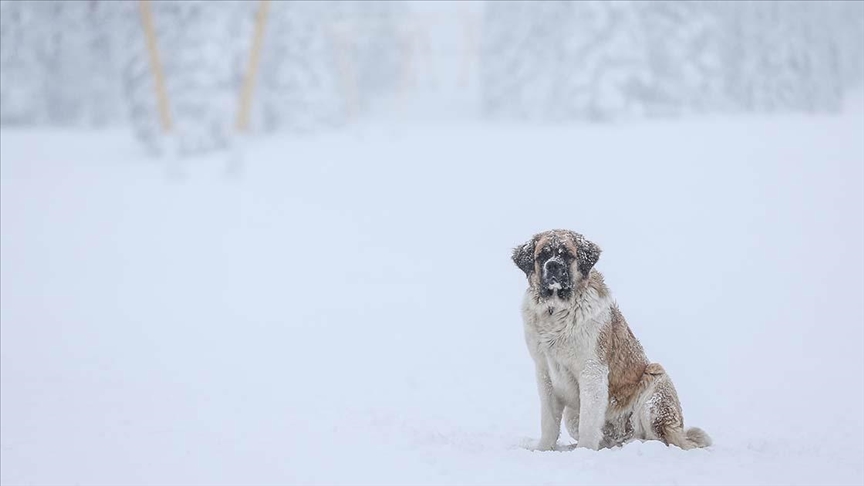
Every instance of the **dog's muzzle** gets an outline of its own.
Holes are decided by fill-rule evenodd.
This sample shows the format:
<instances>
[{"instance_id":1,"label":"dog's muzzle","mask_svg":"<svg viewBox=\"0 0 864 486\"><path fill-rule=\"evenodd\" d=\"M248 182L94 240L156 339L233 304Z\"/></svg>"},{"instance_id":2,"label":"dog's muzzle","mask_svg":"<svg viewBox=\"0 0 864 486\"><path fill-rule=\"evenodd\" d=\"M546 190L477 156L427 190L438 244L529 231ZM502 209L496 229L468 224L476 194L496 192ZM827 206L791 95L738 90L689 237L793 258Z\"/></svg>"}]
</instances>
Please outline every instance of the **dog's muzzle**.
<instances>
[{"instance_id":1,"label":"dog's muzzle","mask_svg":"<svg viewBox=\"0 0 864 486\"><path fill-rule=\"evenodd\" d=\"M542 285L546 288L556 290L569 288L570 283L566 266L559 259L550 259L543 265Z\"/></svg>"}]
</instances>

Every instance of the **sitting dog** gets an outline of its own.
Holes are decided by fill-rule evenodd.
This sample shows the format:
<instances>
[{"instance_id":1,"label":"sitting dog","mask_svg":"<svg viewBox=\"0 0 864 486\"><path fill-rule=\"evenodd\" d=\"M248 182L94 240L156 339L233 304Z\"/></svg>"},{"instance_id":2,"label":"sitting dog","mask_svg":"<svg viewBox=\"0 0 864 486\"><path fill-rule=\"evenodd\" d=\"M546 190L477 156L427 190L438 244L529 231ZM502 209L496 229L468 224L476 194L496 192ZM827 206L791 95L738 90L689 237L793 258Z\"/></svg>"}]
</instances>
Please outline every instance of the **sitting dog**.
<instances>
[{"instance_id":1,"label":"sitting dog","mask_svg":"<svg viewBox=\"0 0 864 486\"><path fill-rule=\"evenodd\" d=\"M617 446L634 439L662 441L684 449L711 446L711 439L704 431L695 427L684 429L682 409L672 381L659 364L649 362L641 345L632 333L599 272L593 268L601 252L600 248L577 233L566 230L550 230L539 234L513 251L512 260L526 275L529 285L524 297L522 312L527 346L535 363L541 408L541 435L538 450L552 450L556 447L563 415L568 432L577 442L577 446L594 450Z\"/></svg>"}]
</instances>

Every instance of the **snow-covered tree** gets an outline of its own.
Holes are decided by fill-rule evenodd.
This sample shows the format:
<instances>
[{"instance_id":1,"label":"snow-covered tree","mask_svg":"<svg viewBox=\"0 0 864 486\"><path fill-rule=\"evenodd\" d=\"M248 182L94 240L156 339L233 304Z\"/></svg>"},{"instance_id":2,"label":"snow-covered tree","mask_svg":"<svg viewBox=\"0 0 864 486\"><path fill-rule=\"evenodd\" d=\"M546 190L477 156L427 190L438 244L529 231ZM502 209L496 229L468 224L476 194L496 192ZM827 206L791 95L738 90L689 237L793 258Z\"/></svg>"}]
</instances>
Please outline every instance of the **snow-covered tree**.
<instances>
[{"instance_id":1,"label":"snow-covered tree","mask_svg":"<svg viewBox=\"0 0 864 486\"><path fill-rule=\"evenodd\" d=\"M30 27L37 22L39 12L32 3L2 1L0 5L0 124L29 124L37 122L40 116L38 112L42 104L40 97L42 93L41 84L45 79L37 58L38 36Z\"/></svg>"},{"instance_id":2,"label":"snow-covered tree","mask_svg":"<svg viewBox=\"0 0 864 486\"><path fill-rule=\"evenodd\" d=\"M87 84L87 71L80 61L86 60L89 53L86 44L87 35L85 27L88 4L80 2L2 2L3 56L3 89L4 121L15 121L23 123L44 123L67 125L78 123L82 118L84 103L81 95Z\"/></svg>"},{"instance_id":3,"label":"snow-covered tree","mask_svg":"<svg viewBox=\"0 0 864 486\"><path fill-rule=\"evenodd\" d=\"M257 105L261 123L267 131L283 129L303 131L344 124L355 111L363 111L377 94L394 88L399 66L398 42L396 36L395 13L401 9L395 2L367 1L323 1L319 2L277 2L273 5L265 38Z\"/></svg>"},{"instance_id":4,"label":"snow-covered tree","mask_svg":"<svg viewBox=\"0 0 864 486\"><path fill-rule=\"evenodd\" d=\"M568 6L561 2L546 2L514 1L510 2L490 2L485 5L480 43L480 59L481 109L486 116L509 118L539 118L544 116L553 80L551 70L558 59L555 47L560 36L556 33L562 26L562 20L559 16L560 11Z\"/></svg>"},{"instance_id":5,"label":"snow-covered tree","mask_svg":"<svg viewBox=\"0 0 864 486\"><path fill-rule=\"evenodd\" d=\"M75 125L82 124L86 113L85 102L89 76L88 62L90 54L88 42L88 3L80 1L48 2L37 4L45 23L37 27L43 32L41 47L38 52L43 71L44 87L43 97L45 104L44 113L50 123L58 125Z\"/></svg>"},{"instance_id":6,"label":"snow-covered tree","mask_svg":"<svg viewBox=\"0 0 864 486\"><path fill-rule=\"evenodd\" d=\"M557 30L556 45L551 48L557 53L557 61L554 66L551 96L547 101L548 111L556 119L583 119L595 121L638 116L643 112L643 94L649 75L643 31L640 29L637 4L632 2L562 2L557 16L562 24Z\"/></svg>"},{"instance_id":7,"label":"snow-covered tree","mask_svg":"<svg viewBox=\"0 0 864 486\"><path fill-rule=\"evenodd\" d=\"M824 109L837 109L842 95L841 75L837 45L831 35L826 7L817 3L799 2L745 2L727 11L733 33L728 43L726 59L727 87L733 100L746 111L810 111Z\"/></svg>"},{"instance_id":8,"label":"snow-covered tree","mask_svg":"<svg viewBox=\"0 0 864 486\"><path fill-rule=\"evenodd\" d=\"M545 120L596 120L733 111L751 112L828 111L839 109L844 93L864 85L864 2L665 1L648 2L501 1L485 3L480 39L480 102L485 116ZM163 141L152 72L138 1L5 1L0 1L0 123L75 126L100 126L128 122L145 145L157 151ZM257 83L253 92L253 130L312 130L344 124L368 110L379 96L396 92L408 55L401 15L411 6L384 0L307 2L271 1ZM246 76L258 2L237 0L222 2L151 2L176 139L182 153L193 153L226 147L235 129L241 87Z\"/></svg>"},{"instance_id":9,"label":"snow-covered tree","mask_svg":"<svg viewBox=\"0 0 864 486\"><path fill-rule=\"evenodd\" d=\"M264 41L260 80L256 90L256 105L264 131L287 130L307 130L342 122L345 116L345 102L341 94L335 56L325 26L325 5L313 2L276 2L272 7Z\"/></svg>"},{"instance_id":10,"label":"snow-covered tree","mask_svg":"<svg viewBox=\"0 0 864 486\"><path fill-rule=\"evenodd\" d=\"M558 120L573 119L598 120L637 114L642 110L636 101L646 82L647 62L635 4L628 2L526 2L496 2L488 6L485 14L481 61L481 82L483 86L483 110L488 115Z\"/></svg>"},{"instance_id":11,"label":"snow-covered tree","mask_svg":"<svg viewBox=\"0 0 864 486\"><path fill-rule=\"evenodd\" d=\"M4 123L32 123L58 125L99 126L122 119L119 69L115 49L118 27L114 14L118 11L119 2L11 2L0 2L1 62L0 76L2 80L0 117Z\"/></svg>"},{"instance_id":12,"label":"snow-covered tree","mask_svg":"<svg viewBox=\"0 0 864 486\"><path fill-rule=\"evenodd\" d=\"M124 122L126 117L121 79L121 52L119 48L122 44L123 35L121 19L123 10L120 2L92 2L88 3L88 12L86 25L87 39L87 74L86 93L84 99L85 118L84 123L89 126L102 127Z\"/></svg>"},{"instance_id":13,"label":"snow-covered tree","mask_svg":"<svg viewBox=\"0 0 864 486\"><path fill-rule=\"evenodd\" d=\"M225 148L230 142L239 102L239 50L243 46L227 33L234 33L250 13L249 4L245 2L208 3L202 2L153 2L151 6L155 31L168 99L171 122L171 142L177 144L169 149L187 155ZM137 5L133 10L125 10L124 16L133 34L127 38L123 78L130 119L140 140L155 153L161 151L168 140L164 136L160 122L153 70L146 45L146 39Z\"/></svg>"},{"instance_id":14,"label":"snow-covered tree","mask_svg":"<svg viewBox=\"0 0 864 486\"><path fill-rule=\"evenodd\" d=\"M696 1L686 2L664 1L637 3L637 13L647 60L647 81L637 95L649 116L677 115L690 112L705 112L714 111L727 105L724 86L723 57L722 47L726 35L716 8L727 8L723 3Z\"/></svg>"},{"instance_id":15,"label":"snow-covered tree","mask_svg":"<svg viewBox=\"0 0 864 486\"><path fill-rule=\"evenodd\" d=\"M164 55L166 80L180 153L191 154L225 148L233 131L233 123L236 116L238 93L233 84L235 78L232 74L231 38L225 35L233 19L232 12L243 4L233 3L221 5L199 2L174 2L160 5L161 20L165 27L161 31L160 41Z\"/></svg>"},{"instance_id":16,"label":"snow-covered tree","mask_svg":"<svg viewBox=\"0 0 864 486\"><path fill-rule=\"evenodd\" d=\"M354 0L329 2L327 22L340 21L356 26L349 44L352 64L356 73L356 82L360 110L366 110L376 98L382 95L394 92L398 87L404 60L399 28L399 15L407 11L402 4L386 0Z\"/></svg>"},{"instance_id":17,"label":"snow-covered tree","mask_svg":"<svg viewBox=\"0 0 864 486\"><path fill-rule=\"evenodd\" d=\"M844 88L861 88L864 83L864 2L831 1L827 2L830 16L829 25L835 42L838 47Z\"/></svg>"},{"instance_id":18,"label":"snow-covered tree","mask_svg":"<svg viewBox=\"0 0 864 486\"><path fill-rule=\"evenodd\" d=\"M489 116L512 115L525 118L579 119L612 119L644 114L649 116L736 110L751 111L807 111L836 110L840 105L844 88L864 80L864 9L860 4L829 2L655 2L495 2L486 9L482 63L483 111Z\"/></svg>"}]
</instances>

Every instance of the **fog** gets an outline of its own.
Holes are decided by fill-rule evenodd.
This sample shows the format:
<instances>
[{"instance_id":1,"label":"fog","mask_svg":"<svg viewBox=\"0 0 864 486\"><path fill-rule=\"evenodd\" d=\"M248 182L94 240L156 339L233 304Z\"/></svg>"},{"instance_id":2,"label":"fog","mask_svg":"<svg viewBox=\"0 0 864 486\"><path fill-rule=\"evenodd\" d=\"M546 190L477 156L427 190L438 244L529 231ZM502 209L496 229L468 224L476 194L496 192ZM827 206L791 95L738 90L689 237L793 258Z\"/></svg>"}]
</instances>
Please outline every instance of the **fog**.
<instances>
[{"instance_id":1,"label":"fog","mask_svg":"<svg viewBox=\"0 0 864 486\"><path fill-rule=\"evenodd\" d=\"M844 98L864 81L864 7L858 2L395 2L384 1L304 2L15 2L2 2L0 59L2 78L0 122L5 126L131 127L143 147L159 152L166 132L173 136L172 150L185 155L224 149L236 137L243 111L248 110L248 132L265 134L327 132L382 118L397 124L435 120L472 120L553 123L613 122L737 113L820 113L841 111Z\"/></svg>"},{"instance_id":2,"label":"fog","mask_svg":"<svg viewBox=\"0 0 864 486\"><path fill-rule=\"evenodd\" d=\"M0 10L0 482L4 485L113 484L862 484L864 469L864 2L17 2L1 1ZM662 364L677 386L687 426L701 426L714 438L713 447L690 451L642 441L598 452L571 448L575 442L563 431L557 452L534 452L540 433L539 402L519 311L526 276L510 262L510 251L539 230L572 228L603 248L597 267L651 360Z\"/></svg>"}]
</instances>

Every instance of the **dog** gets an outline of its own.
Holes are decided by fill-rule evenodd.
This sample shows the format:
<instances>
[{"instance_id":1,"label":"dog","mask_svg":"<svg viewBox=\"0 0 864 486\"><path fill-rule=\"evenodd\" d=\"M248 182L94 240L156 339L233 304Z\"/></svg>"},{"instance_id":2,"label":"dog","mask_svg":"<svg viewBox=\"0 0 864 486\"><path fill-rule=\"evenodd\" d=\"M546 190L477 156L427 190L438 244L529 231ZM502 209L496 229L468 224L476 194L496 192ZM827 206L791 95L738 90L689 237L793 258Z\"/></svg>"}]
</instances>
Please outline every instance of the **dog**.
<instances>
[{"instance_id":1,"label":"dog","mask_svg":"<svg viewBox=\"0 0 864 486\"><path fill-rule=\"evenodd\" d=\"M672 381L659 364L649 362L641 345L629 328L601 275L594 267L602 250L582 235L568 230L557 229L536 234L527 242L513 250L512 261L525 273L529 285L523 298L522 313L526 342L535 366L541 409L541 435L537 450L554 450L559 438L562 418L577 447L595 450L619 446L633 440L656 440L685 449L708 447L712 442L707 433L696 427L684 428L681 405Z\"/></svg>"}]
</instances>

